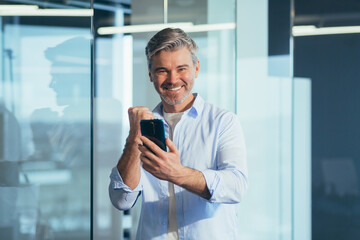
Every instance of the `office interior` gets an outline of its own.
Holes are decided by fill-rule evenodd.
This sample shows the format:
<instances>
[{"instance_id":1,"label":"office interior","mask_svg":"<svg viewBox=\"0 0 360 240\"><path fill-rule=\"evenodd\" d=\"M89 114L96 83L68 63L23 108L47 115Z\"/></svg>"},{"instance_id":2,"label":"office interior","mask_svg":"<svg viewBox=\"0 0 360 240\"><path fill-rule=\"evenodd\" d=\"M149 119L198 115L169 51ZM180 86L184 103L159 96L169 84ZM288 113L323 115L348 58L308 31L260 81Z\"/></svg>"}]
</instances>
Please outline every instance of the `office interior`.
<instances>
[{"instance_id":1,"label":"office interior","mask_svg":"<svg viewBox=\"0 0 360 240\"><path fill-rule=\"evenodd\" d=\"M130 106L144 105L153 109L160 100L149 81L144 49L147 42L155 32L167 26L183 28L199 45L200 72L194 88L205 100L236 113L241 121L246 140L249 175L249 189L238 210L239 229L243 240L339 240L360 240L360 127L360 73L358 65L360 61L360 2L356 0L286 0L235 0L0 0L0 239L12 240L135 239L140 207L140 201L129 211L118 211L111 205L108 195L109 174L121 155L129 129L127 110Z\"/></svg>"}]
</instances>

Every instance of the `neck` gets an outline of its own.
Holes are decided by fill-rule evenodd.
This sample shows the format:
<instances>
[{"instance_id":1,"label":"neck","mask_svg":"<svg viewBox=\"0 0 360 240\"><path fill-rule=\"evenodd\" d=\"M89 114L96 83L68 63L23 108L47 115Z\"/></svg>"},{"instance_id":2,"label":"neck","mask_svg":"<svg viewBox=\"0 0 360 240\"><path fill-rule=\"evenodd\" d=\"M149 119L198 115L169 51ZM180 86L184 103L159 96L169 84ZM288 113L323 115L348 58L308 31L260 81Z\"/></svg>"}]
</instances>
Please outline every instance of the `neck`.
<instances>
[{"instance_id":1,"label":"neck","mask_svg":"<svg viewBox=\"0 0 360 240\"><path fill-rule=\"evenodd\" d=\"M164 107L164 111L167 113L176 113L183 112L187 110L192 106L195 99L195 98L193 94L190 94L186 100L182 103L180 104L170 105L166 103L166 102L162 100L163 105Z\"/></svg>"}]
</instances>

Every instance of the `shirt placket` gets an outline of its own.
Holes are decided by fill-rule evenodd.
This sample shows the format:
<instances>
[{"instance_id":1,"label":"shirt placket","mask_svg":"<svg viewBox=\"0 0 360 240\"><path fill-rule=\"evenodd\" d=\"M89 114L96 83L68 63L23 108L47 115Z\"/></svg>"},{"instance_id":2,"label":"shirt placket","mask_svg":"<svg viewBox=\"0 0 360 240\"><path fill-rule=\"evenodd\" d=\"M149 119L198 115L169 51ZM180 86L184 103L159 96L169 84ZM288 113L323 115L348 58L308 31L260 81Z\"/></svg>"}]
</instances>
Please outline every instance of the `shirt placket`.
<instances>
[{"instance_id":1,"label":"shirt placket","mask_svg":"<svg viewBox=\"0 0 360 240\"><path fill-rule=\"evenodd\" d=\"M176 204L176 215L178 228L178 232L179 240L184 238L184 224L183 226L184 220L183 202L182 193L183 189L180 186L174 185L174 189ZM181 119L177 124L174 130L173 135L173 141L176 146L179 146L180 140L181 135L178 134L179 129L183 129L183 125L186 120L188 114L184 113ZM180 157L180 161L182 162L181 155L181 149L177 149L179 150Z\"/></svg>"}]
</instances>

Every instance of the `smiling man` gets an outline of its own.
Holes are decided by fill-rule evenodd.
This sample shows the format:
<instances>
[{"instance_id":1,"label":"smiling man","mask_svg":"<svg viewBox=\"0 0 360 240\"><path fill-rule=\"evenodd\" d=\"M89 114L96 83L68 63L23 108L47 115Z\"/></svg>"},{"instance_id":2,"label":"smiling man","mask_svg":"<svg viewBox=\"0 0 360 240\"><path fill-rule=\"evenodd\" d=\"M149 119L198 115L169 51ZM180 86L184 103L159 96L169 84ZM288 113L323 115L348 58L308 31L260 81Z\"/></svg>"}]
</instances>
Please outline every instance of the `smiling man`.
<instances>
[{"instance_id":1,"label":"smiling man","mask_svg":"<svg viewBox=\"0 0 360 240\"><path fill-rule=\"evenodd\" d=\"M110 199L115 207L121 210L131 209L142 192L142 204L141 215L136 239L201 239L239 239L239 226L237 222L237 207L247 189L247 172L245 146L241 127L236 115L206 102L197 94L192 92L194 82L198 75L200 66L197 54L197 45L187 34L180 29L167 28L159 32L150 39L146 48L146 54L148 62L149 77L161 99L161 103L152 111L143 106L133 107L129 109L130 132L122 155L116 167L114 167L110 176L111 181L109 188ZM169 152L164 151L140 133L140 120L161 119L165 121L166 143Z\"/></svg>"}]
</instances>

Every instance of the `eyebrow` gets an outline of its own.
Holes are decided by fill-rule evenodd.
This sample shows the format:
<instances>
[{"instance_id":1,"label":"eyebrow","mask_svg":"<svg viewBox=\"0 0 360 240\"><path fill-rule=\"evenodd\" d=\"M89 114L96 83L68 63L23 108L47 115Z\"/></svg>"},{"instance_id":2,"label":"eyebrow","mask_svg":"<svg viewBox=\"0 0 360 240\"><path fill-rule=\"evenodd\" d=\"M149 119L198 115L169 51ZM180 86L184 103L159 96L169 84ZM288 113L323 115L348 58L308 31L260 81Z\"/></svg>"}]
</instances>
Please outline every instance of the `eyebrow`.
<instances>
[{"instance_id":1,"label":"eyebrow","mask_svg":"<svg viewBox=\"0 0 360 240\"><path fill-rule=\"evenodd\" d=\"M177 66L177 68L189 67L189 65L188 64L185 64Z\"/></svg>"},{"instance_id":2,"label":"eyebrow","mask_svg":"<svg viewBox=\"0 0 360 240\"><path fill-rule=\"evenodd\" d=\"M165 67L157 67L159 68L155 68L154 71L155 72L159 71L160 70L167 70L165 71L169 70ZM177 69L180 68L189 67L189 65L187 64L184 64L180 65L176 67Z\"/></svg>"}]
</instances>

